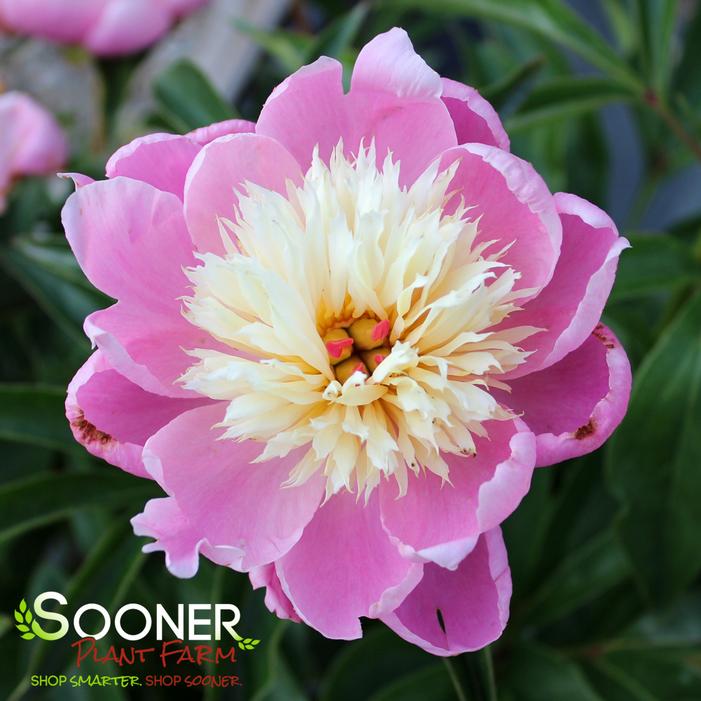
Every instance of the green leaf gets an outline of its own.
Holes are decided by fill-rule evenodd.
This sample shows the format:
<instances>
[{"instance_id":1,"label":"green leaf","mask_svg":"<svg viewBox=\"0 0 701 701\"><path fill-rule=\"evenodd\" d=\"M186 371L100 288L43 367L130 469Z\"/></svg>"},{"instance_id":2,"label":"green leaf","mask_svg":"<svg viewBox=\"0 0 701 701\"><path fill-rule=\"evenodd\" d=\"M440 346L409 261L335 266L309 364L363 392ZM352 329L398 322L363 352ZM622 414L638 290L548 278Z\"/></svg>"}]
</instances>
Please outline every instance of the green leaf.
<instances>
[{"instance_id":1,"label":"green leaf","mask_svg":"<svg viewBox=\"0 0 701 701\"><path fill-rule=\"evenodd\" d=\"M85 317L96 310L108 305L109 299L95 290L86 288L55 274L50 268L37 265L36 261L26 257L20 248L10 248L0 255L0 260L4 268L19 283L44 311L72 340L88 349L89 343L82 329Z\"/></svg>"},{"instance_id":2,"label":"green leaf","mask_svg":"<svg viewBox=\"0 0 701 701\"><path fill-rule=\"evenodd\" d=\"M512 25L535 33L570 49L601 70L613 80L639 93L643 90L642 82L625 62L597 31L560 0L453 0L434 0L428 5L422 0L385 0L384 6L406 9L429 9L430 13L443 12L453 16L475 17Z\"/></svg>"},{"instance_id":3,"label":"green leaf","mask_svg":"<svg viewBox=\"0 0 701 701\"><path fill-rule=\"evenodd\" d=\"M0 438L6 440L24 442L47 447L77 452L80 448L76 443L69 429L64 410L65 389L56 387L6 384L0 384Z\"/></svg>"},{"instance_id":4,"label":"green leaf","mask_svg":"<svg viewBox=\"0 0 701 701\"><path fill-rule=\"evenodd\" d=\"M536 645L519 645L512 649L502 672L500 688L504 693L504 698L509 698L508 692L519 701L565 700L570 701L605 701L594 690L579 667L566 657L550 649Z\"/></svg>"},{"instance_id":5,"label":"green leaf","mask_svg":"<svg viewBox=\"0 0 701 701\"><path fill-rule=\"evenodd\" d=\"M163 117L181 131L188 131L234 117L234 111L223 99L198 67L186 58L175 62L156 79L154 89L156 99Z\"/></svg>"},{"instance_id":6,"label":"green leaf","mask_svg":"<svg viewBox=\"0 0 701 701\"><path fill-rule=\"evenodd\" d=\"M368 701L425 701L429 699L433 701L455 701L456 693L448 673L443 665L434 664L434 665L408 675L387 686L376 693L368 697Z\"/></svg>"},{"instance_id":7,"label":"green leaf","mask_svg":"<svg viewBox=\"0 0 701 701\"><path fill-rule=\"evenodd\" d=\"M22 632L28 632L29 630L29 626L21 623L20 623L16 625L17 629L21 631Z\"/></svg>"},{"instance_id":8,"label":"green leaf","mask_svg":"<svg viewBox=\"0 0 701 701\"><path fill-rule=\"evenodd\" d=\"M695 263L687 246L668 234L633 234L627 236L633 246L621 256L614 286L611 296L612 302L633 298L661 291L674 291L693 281L701 281L701 266Z\"/></svg>"},{"instance_id":9,"label":"green leaf","mask_svg":"<svg viewBox=\"0 0 701 701\"><path fill-rule=\"evenodd\" d=\"M377 627L367 632L362 639L345 646L333 660L325 675L320 697L321 701L354 701L361 698L369 698L375 690L386 684L433 662L434 658L402 640L387 628Z\"/></svg>"},{"instance_id":10,"label":"green leaf","mask_svg":"<svg viewBox=\"0 0 701 701\"><path fill-rule=\"evenodd\" d=\"M488 100L497 110L515 93L522 89L533 80L536 75L541 71L547 61L542 54L538 54L521 65L516 66L511 72L507 73L504 77L481 88L480 92L484 98Z\"/></svg>"},{"instance_id":11,"label":"green leaf","mask_svg":"<svg viewBox=\"0 0 701 701\"><path fill-rule=\"evenodd\" d=\"M27 608L26 600L23 598L20 603L19 606L19 610L23 613L27 610L28 606Z\"/></svg>"},{"instance_id":12,"label":"green leaf","mask_svg":"<svg viewBox=\"0 0 701 701\"><path fill-rule=\"evenodd\" d=\"M32 610L27 610L25 614L25 621L29 624L31 623L33 619L33 615L31 611Z\"/></svg>"},{"instance_id":13,"label":"green leaf","mask_svg":"<svg viewBox=\"0 0 701 701\"><path fill-rule=\"evenodd\" d=\"M690 300L645 359L637 375L627 416L609 444L607 452L607 466L610 485L622 508L618 530L644 593L656 602L664 602L679 593L701 570L701 549L698 542L701 529L701 441L697 438L701 422L701 294Z\"/></svg>"},{"instance_id":14,"label":"green leaf","mask_svg":"<svg viewBox=\"0 0 701 701\"><path fill-rule=\"evenodd\" d=\"M531 625L541 626L558 619L600 596L605 592L624 580L630 573L629 565L619 544L611 532L605 531L565 557L555 571L550 574L543 583L526 602L524 610Z\"/></svg>"},{"instance_id":15,"label":"green leaf","mask_svg":"<svg viewBox=\"0 0 701 701\"><path fill-rule=\"evenodd\" d=\"M359 2L352 10L329 24L319 35L309 51L307 58L312 60L320 56L328 56L340 59L349 50L369 12L370 6L368 2Z\"/></svg>"},{"instance_id":16,"label":"green leaf","mask_svg":"<svg viewBox=\"0 0 701 701\"><path fill-rule=\"evenodd\" d=\"M26 633L25 633L21 636L23 639L30 640L35 638L35 634L30 632Z\"/></svg>"},{"instance_id":17,"label":"green leaf","mask_svg":"<svg viewBox=\"0 0 701 701\"><path fill-rule=\"evenodd\" d=\"M15 619L18 623L22 623L24 620L24 618L20 612L16 610L14 610L14 615Z\"/></svg>"},{"instance_id":18,"label":"green leaf","mask_svg":"<svg viewBox=\"0 0 701 701\"><path fill-rule=\"evenodd\" d=\"M150 483L119 472L111 467L103 471L77 474L39 474L28 479L3 485L0 489L0 542L32 529L67 517L76 509L98 505L104 508L111 508L128 505L138 509L146 499L156 495L158 490Z\"/></svg>"},{"instance_id":19,"label":"green leaf","mask_svg":"<svg viewBox=\"0 0 701 701\"><path fill-rule=\"evenodd\" d=\"M237 29L249 37L278 61L287 74L294 72L307 62L308 58L313 52L315 42L312 36L285 30L264 30L241 19L235 19L234 24Z\"/></svg>"},{"instance_id":20,"label":"green leaf","mask_svg":"<svg viewBox=\"0 0 701 701\"><path fill-rule=\"evenodd\" d=\"M574 117L578 117L598 109L612 102L632 100L636 94L627 87L607 78L593 77L568 77L555 78L543 83L535 88L521 105L517 113L506 120L505 125L508 132L515 132Z\"/></svg>"},{"instance_id":21,"label":"green leaf","mask_svg":"<svg viewBox=\"0 0 701 701\"><path fill-rule=\"evenodd\" d=\"M652 87L659 93L663 95L667 93L671 64L674 53L672 45L678 17L678 0L636 0L637 15L645 72Z\"/></svg>"}]
</instances>

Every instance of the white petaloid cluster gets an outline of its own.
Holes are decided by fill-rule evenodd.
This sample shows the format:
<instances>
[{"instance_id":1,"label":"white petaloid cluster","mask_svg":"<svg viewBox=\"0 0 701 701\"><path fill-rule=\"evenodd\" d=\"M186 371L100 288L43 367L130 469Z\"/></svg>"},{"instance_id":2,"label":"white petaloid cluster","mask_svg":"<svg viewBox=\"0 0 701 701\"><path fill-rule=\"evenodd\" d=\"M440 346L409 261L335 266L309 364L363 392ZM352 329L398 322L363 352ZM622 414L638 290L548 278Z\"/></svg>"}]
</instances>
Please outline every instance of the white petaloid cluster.
<instances>
[{"instance_id":1,"label":"white petaloid cluster","mask_svg":"<svg viewBox=\"0 0 701 701\"><path fill-rule=\"evenodd\" d=\"M431 165L409 189L399 185L400 166L389 155L378 169L374 146L360 149L358 157L346 158L340 143L327 165L316 155L300 186L289 183L286 196L249 183L239 199L236 222L220 220L227 255L203 254L200 266L187 271L194 293L186 302L186 318L228 346L230 351L191 350L196 362L181 379L185 386L213 399L230 401L223 423L226 438L261 441L260 462L302 448L288 483L298 485L320 470L327 478L327 496L343 488L368 494L384 476L396 478L400 494L406 493L408 471L428 470L448 479L448 467L440 453L474 454L474 436L486 436L485 421L512 418L490 394L490 387L506 387L496 377L523 362L526 354L515 345L536 330L532 326L493 330L513 311L525 293L513 291L519 273L500 261L505 250L494 250L494 242L476 243L479 221L469 221L469 208L462 202L449 214L445 212L454 167L440 172L437 164ZM371 373L355 372L342 384L337 380L322 336L331 329L342 328L361 317L389 321L388 355Z\"/></svg>"}]
</instances>

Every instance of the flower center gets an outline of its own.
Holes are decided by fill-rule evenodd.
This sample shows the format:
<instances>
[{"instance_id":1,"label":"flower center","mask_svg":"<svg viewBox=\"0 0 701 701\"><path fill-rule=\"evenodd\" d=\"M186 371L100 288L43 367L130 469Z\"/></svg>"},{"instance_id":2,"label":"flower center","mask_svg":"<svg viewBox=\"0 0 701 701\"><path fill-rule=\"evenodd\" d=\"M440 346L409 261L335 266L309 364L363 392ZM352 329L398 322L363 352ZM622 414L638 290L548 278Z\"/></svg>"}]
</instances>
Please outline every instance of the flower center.
<instances>
[{"instance_id":1,"label":"flower center","mask_svg":"<svg viewBox=\"0 0 701 701\"><path fill-rule=\"evenodd\" d=\"M290 474L289 484L300 484L320 470L326 477L328 496L343 488L368 494L385 477L397 480L400 494L406 492L408 471L429 470L447 479L446 453L475 454L474 436L488 436L488 421L513 418L491 395L491 387L507 387L498 377L522 362L526 355L516 344L537 330L529 327L509 327L506 322L526 293L513 290L520 274L501 261L505 250L478 240L478 222L471 220L465 203L447 210L454 168L440 173L435 163L409 188L399 186L400 165L389 154L378 168L374 147L362 148L356 158L345 157L340 143L327 165L316 154L301 186L289 184L286 197L249 183L238 201L236 221L220 220L228 253L200 255L201 265L187 271L194 288L185 312L190 321L223 343L224 350L192 349L194 363L181 379L185 386L205 396L230 402L223 423L226 438L261 442L260 462L302 449L302 456Z\"/></svg>"}]
</instances>

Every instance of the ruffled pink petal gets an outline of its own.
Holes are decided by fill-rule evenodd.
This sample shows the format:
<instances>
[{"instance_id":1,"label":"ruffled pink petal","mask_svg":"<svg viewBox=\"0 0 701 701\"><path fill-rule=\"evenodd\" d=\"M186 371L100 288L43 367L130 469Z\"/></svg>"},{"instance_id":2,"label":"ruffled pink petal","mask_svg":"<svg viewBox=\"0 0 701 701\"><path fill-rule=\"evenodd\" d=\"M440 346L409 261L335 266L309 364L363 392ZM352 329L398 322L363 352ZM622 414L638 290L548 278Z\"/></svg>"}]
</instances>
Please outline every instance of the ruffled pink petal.
<instances>
[{"instance_id":1,"label":"ruffled pink petal","mask_svg":"<svg viewBox=\"0 0 701 701\"><path fill-rule=\"evenodd\" d=\"M65 172L61 173L57 173L57 177L64 180L71 180L73 184L76 189L80 188L95 182L93 178L87 175L75 172Z\"/></svg>"},{"instance_id":2,"label":"ruffled pink petal","mask_svg":"<svg viewBox=\"0 0 701 701\"><path fill-rule=\"evenodd\" d=\"M185 136L158 133L138 138L117 150L108 161L106 167L106 174L108 178L123 176L143 181L163 191L172 193L182 199L186 175L195 157L200 150L200 146L192 140Z\"/></svg>"},{"instance_id":3,"label":"ruffled pink petal","mask_svg":"<svg viewBox=\"0 0 701 701\"><path fill-rule=\"evenodd\" d=\"M382 620L401 637L435 655L450 656L482 648L499 638L506 625L512 586L506 552L500 529L497 528L482 535L474 549L461 563L457 570L451 571L432 564L425 565L423 579L398 608L382 616ZM438 611L444 624L439 621Z\"/></svg>"},{"instance_id":4,"label":"ruffled pink petal","mask_svg":"<svg viewBox=\"0 0 701 701\"><path fill-rule=\"evenodd\" d=\"M276 572L274 563L260 567L254 568L249 573L249 577L254 590L265 586L265 603L268 610L275 614L281 619L292 620L296 622L301 622L301 620L294 610L294 608L282 589L282 587Z\"/></svg>"},{"instance_id":5,"label":"ruffled pink petal","mask_svg":"<svg viewBox=\"0 0 701 701\"><path fill-rule=\"evenodd\" d=\"M297 183L301 182L302 174L296 161L280 144L270 138L254 134L241 133L218 138L204 147L195 159L188 173L185 188L185 215L192 240L200 252L224 252L218 218L222 217L231 220L236 218L236 190L242 190L245 183L249 182L285 194L288 180Z\"/></svg>"},{"instance_id":6,"label":"ruffled pink petal","mask_svg":"<svg viewBox=\"0 0 701 701\"><path fill-rule=\"evenodd\" d=\"M154 542L146 544L142 549L146 553L160 551L165 552L166 566L173 575L184 578L192 577L197 573L200 553L217 564L228 567L242 555L237 548L226 546L213 546L188 519L173 497L151 499L146 505L144 511L131 519L135 535L155 538Z\"/></svg>"},{"instance_id":7,"label":"ruffled pink petal","mask_svg":"<svg viewBox=\"0 0 701 701\"><path fill-rule=\"evenodd\" d=\"M183 296L187 281L182 269L195 263L192 246L182 214L182 204L173 194L158 190L149 184L128 178L119 177L112 180L96 182L80 188L69 197L62 213L62 219L68 240L81 267L90 281L109 296L127 302L134 302L140 307L169 314L180 311L179 297Z\"/></svg>"},{"instance_id":8,"label":"ruffled pink petal","mask_svg":"<svg viewBox=\"0 0 701 701\"><path fill-rule=\"evenodd\" d=\"M173 399L149 393L132 383L113 369L109 364L101 351L96 351L76 374L67 389L66 413L73 435L90 453L133 474L143 477L150 477L143 466L142 451L147 439L181 413L201 405L207 401L201 399L191 400Z\"/></svg>"},{"instance_id":9,"label":"ruffled pink petal","mask_svg":"<svg viewBox=\"0 0 701 701\"><path fill-rule=\"evenodd\" d=\"M235 569L245 571L271 562L286 553L299 539L305 526L315 513L323 493L324 483L322 478L314 477L301 486L293 488L281 487L298 460L297 455L255 464L251 463L262 451L263 445L250 441L239 442L220 438L223 430L213 427L223 420L226 402L219 402L214 405L198 408L180 415L149 440L144 448L144 461L148 471L177 502L182 512L213 547L225 546L236 549L238 553L228 564Z\"/></svg>"},{"instance_id":10,"label":"ruffled pink petal","mask_svg":"<svg viewBox=\"0 0 701 701\"><path fill-rule=\"evenodd\" d=\"M629 400L631 385L631 369L626 353L613 333L600 323L581 346L547 369L510 381L511 395L501 394L501 402L522 414L523 419L537 436L537 466L546 466L588 453L598 448L609 438L624 416Z\"/></svg>"},{"instance_id":11,"label":"ruffled pink petal","mask_svg":"<svg viewBox=\"0 0 701 701\"><path fill-rule=\"evenodd\" d=\"M453 571L473 548L481 534L496 527L514 510L528 490L536 458L536 444L534 435L521 420L509 421L494 421L484 424L489 433L489 439L476 439L477 454L473 457L443 456L450 468L449 484L431 472L417 476L410 472L408 491L404 497L397 498L396 489L383 482L380 487L380 500L383 525L404 556L419 561L431 561Z\"/></svg>"},{"instance_id":12,"label":"ruffled pink petal","mask_svg":"<svg viewBox=\"0 0 701 701\"><path fill-rule=\"evenodd\" d=\"M99 16L108 0L26 0L0 0L0 15L4 24L13 31L20 33L43 37L57 41L71 43L80 41Z\"/></svg>"},{"instance_id":13,"label":"ruffled pink petal","mask_svg":"<svg viewBox=\"0 0 701 701\"><path fill-rule=\"evenodd\" d=\"M318 511L306 528L299 542L282 558L276 562L276 570L283 590L301 619L328 638L337 639L354 639L362 636L360 616L377 617L396 608L421 578L422 566L401 557L383 530L380 521L378 496L374 493L366 504L345 490L330 498Z\"/></svg>"},{"instance_id":14,"label":"ruffled pink petal","mask_svg":"<svg viewBox=\"0 0 701 701\"><path fill-rule=\"evenodd\" d=\"M192 358L185 351L197 348L222 348L208 333L189 323L177 310L154 312L147 307L119 302L111 307L97 311L87 317L84 324L86 334L93 344L101 349L113 367L132 382L150 392L171 397L192 398L198 396L194 391L184 389L177 380L192 364Z\"/></svg>"},{"instance_id":15,"label":"ruffled pink petal","mask_svg":"<svg viewBox=\"0 0 701 701\"><path fill-rule=\"evenodd\" d=\"M482 97L476 89L453 80L442 78L442 98L447 107L455 126L456 133L459 144L472 143L481 143L495 146L507 152L510 148L510 142L507 134L496 111L489 102Z\"/></svg>"},{"instance_id":16,"label":"ruffled pink petal","mask_svg":"<svg viewBox=\"0 0 701 701\"><path fill-rule=\"evenodd\" d=\"M233 119L215 123L196 129L185 135L190 139L203 146L222 136L239 133L250 133L255 132L255 123L247 120L239 119Z\"/></svg>"},{"instance_id":17,"label":"ruffled pink petal","mask_svg":"<svg viewBox=\"0 0 701 701\"><path fill-rule=\"evenodd\" d=\"M144 2L144 0L108 0L96 21L90 27L81 41L93 53L103 56L113 56L127 54L142 50L151 44L168 30L172 21L171 14L166 6L159 2Z\"/></svg>"},{"instance_id":18,"label":"ruffled pink petal","mask_svg":"<svg viewBox=\"0 0 701 701\"><path fill-rule=\"evenodd\" d=\"M264 106L257 124L257 133L270 136L281 142L297 160L305 172L310 164L314 148L318 147L321 158L327 161L332 150L342 138L345 152L350 155L357 153L361 141L367 146L374 141L380 166L389 151L401 162L401 183L408 186L443 151L457 144L454 127L447 109L440 99L442 89L440 79L414 51L405 31L396 29L373 39L361 52L353 74L351 90L347 96L343 91L341 63L324 56L290 76L272 92Z\"/></svg>"},{"instance_id":19,"label":"ruffled pink petal","mask_svg":"<svg viewBox=\"0 0 701 701\"><path fill-rule=\"evenodd\" d=\"M525 362L510 373L508 377L519 377L551 365L582 344L597 324L613 284L620 253L630 245L625 238L619 236L615 225L605 212L589 202L571 194L557 193L555 199L563 228L563 239L561 253L552 279L546 288L520 312L510 316L509 323L534 326L545 330L524 340L520 346L533 353Z\"/></svg>"},{"instance_id":20,"label":"ruffled pink petal","mask_svg":"<svg viewBox=\"0 0 701 701\"><path fill-rule=\"evenodd\" d=\"M551 280L560 251L562 228L553 197L546 185L530 164L506 151L483 144L467 144L449 150L442 156L441 167L447 167L457 161L459 165L450 187L457 192L446 209L454 209L462 196L466 205L471 206L467 216L472 220L479 220L479 230L476 243L495 241L487 252L496 252L510 246L500 260L516 269L521 275L516 288L540 290Z\"/></svg>"},{"instance_id":21,"label":"ruffled pink petal","mask_svg":"<svg viewBox=\"0 0 701 701\"><path fill-rule=\"evenodd\" d=\"M360 91L390 92L400 97L439 98L442 92L441 77L427 65L423 58L416 53L406 31L400 28L395 27L375 37L362 48L357 58L351 80L351 92Z\"/></svg>"}]
</instances>

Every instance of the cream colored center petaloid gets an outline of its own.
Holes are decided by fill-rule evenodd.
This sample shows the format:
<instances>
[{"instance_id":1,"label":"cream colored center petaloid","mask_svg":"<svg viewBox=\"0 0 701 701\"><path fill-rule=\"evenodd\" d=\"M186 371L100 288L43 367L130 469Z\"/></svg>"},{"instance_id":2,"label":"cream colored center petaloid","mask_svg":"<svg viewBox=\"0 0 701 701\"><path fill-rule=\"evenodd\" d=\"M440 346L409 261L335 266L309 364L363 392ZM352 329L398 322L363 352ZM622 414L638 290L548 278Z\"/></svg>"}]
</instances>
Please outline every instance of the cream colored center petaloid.
<instances>
[{"instance_id":1,"label":"cream colored center petaloid","mask_svg":"<svg viewBox=\"0 0 701 701\"><path fill-rule=\"evenodd\" d=\"M428 470L448 479L448 467L440 453L474 454L474 436L488 435L483 422L512 418L490 394L490 387L508 388L497 377L522 362L526 354L515 345L537 330L530 327L500 328L526 293L513 291L520 274L501 261L505 249L496 250L494 242L476 242L479 222L470 220L468 207L461 203L450 215L444 212L454 168L441 172L433 164L409 189L399 186L400 165L389 154L378 169L373 146L362 148L357 158L345 157L340 143L327 165L316 154L301 186L289 184L286 197L249 183L239 200L236 221L219 220L227 255L202 254L200 266L187 271L194 292L186 301L186 318L229 347L222 351L191 349L194 363L181 379L185 386L206 396L230 402L223 423L226 438L261 442L260 462L301 449L288 483L298 485L320 470L326 476L328 496L343 488L368 494L384 476L396 478L401 495L406 492L408 471Z\"/></svg>"}]
</instances>

